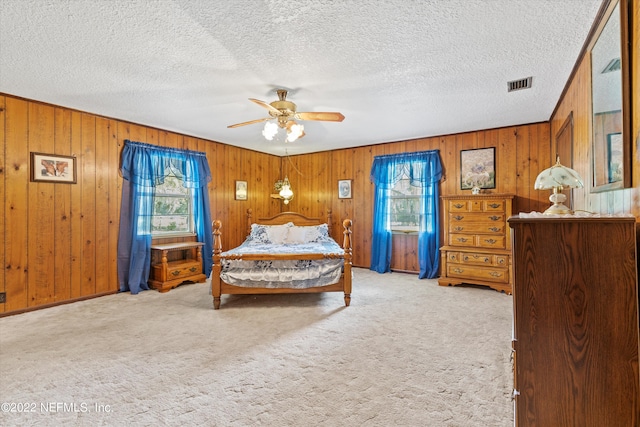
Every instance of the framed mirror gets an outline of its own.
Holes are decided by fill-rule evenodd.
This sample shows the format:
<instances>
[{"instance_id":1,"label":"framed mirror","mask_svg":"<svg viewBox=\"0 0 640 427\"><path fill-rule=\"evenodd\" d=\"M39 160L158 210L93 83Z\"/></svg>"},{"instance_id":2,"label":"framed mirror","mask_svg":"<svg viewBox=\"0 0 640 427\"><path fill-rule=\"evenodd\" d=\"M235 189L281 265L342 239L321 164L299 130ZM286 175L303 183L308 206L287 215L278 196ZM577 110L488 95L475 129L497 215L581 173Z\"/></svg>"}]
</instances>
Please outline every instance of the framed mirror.
<instances>
[{"instance_id":1,"label":"framed mirror","mask_svg":"<svg viewBox=\"0 0 640 427\"><path fill-rule=\"evenodd\" d=\"M631 186L630 98L628 0L605 0L598 16L595 32L589 46L591 70L591 108L592 160L592 174L591 191L596 192L613 190Z\"/></svg>"}]
</instances>

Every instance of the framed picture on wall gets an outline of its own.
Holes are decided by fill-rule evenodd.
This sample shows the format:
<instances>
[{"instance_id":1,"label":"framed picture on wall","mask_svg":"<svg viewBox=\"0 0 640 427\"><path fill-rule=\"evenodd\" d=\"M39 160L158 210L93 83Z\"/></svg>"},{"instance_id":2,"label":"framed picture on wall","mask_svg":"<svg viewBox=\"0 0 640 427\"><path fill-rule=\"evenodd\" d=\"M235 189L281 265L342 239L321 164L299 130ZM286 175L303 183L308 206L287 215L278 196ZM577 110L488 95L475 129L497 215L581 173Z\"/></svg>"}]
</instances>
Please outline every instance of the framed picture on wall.
<instances>
[{"instance_id":1,"label":"framed picture on wall","mask_svg":"<svg viewBox=\"0 0 640 427\"><path fill-rule=\"evenodd\" d=\"M489 189L496 188L495 175L495 147L465 150L460 151L461 190L472 189L475 187L482 189Z\"/></svg>"},{"instance_id":2,"label":"framed picture on wall","mask_svg":"<svg viewBox=\"0 0 640 427\"><path fill-rule=\"evenodd\" d=\"M352 180L339 180L338 183L338 191L339 199L351 199L352 197Z\"/></svg>"},{"instance_id":3,"label":"framed picture on wall","mask_svg":"<svg viewBox=\"0 0 640 427\"><path fill-rule=\"evenodd\" d=\"M247 200L247 181L237 181L239 180L235 181L235 200L240 200L242 201Z\"/></svg>"},{"instance_id":4,"label":"framed picture on wall","mask_svg":"<svg viewBox=\"0 0 640 427\"><path fill-rule=\"evenodd\" d=\"M35 152L31 152L30 177L32 182L76 183L77 177L77 164L76 157L41 153Z\"/></svg>"}]
</instances>

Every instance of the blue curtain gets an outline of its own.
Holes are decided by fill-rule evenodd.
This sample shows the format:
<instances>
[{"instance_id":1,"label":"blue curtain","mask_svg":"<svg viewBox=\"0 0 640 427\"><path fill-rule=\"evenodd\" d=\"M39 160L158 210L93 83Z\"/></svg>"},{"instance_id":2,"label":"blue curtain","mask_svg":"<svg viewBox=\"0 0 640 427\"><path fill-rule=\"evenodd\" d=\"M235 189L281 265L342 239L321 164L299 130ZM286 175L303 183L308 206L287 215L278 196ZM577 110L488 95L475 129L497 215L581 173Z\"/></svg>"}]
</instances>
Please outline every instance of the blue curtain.
<instances>
[{"instance_id":1,"label":"blue curtain","mask_svg":"<svg viewBox=\"0 0 640 427\"><path fill-rule=\"evenodd\" d=\"M154 187L163 183L166 176L171 173L182 179L184 187L192 190L195 227L198 241L203 242L203 256L204 272L208 277L212 268L212 252L213 242L207 185L212 179L205 153L185 150L161 147L143 143L126 140L122 155L121 173L124 179L122 191L122 199L118 247L118 275L120 291L129 291L133 294L149 289L147 282L149 278L151 250L151 221L153 210Z\"/></svg>"},{"instance_id":2,"label":"blue curtain","mask_svg":"<svg viewBox=\"0 0 640 427\"><path fill-rule=\"evenodd\" d=\"M394 185L405 175L409 177L411 185L422 188L423 195L420 216L418 244L418 254L420 270L419 278L432 278L437 275L439 264L440 229L439 222L439 188L438 183L442 176L442 167L438 149L419 152L379 156L374 157L369 180L375 184L374 205L374 218L370 269L382 273L390 271L392 241L390 204L390 192Z\"/></svg>"}]
</instances>

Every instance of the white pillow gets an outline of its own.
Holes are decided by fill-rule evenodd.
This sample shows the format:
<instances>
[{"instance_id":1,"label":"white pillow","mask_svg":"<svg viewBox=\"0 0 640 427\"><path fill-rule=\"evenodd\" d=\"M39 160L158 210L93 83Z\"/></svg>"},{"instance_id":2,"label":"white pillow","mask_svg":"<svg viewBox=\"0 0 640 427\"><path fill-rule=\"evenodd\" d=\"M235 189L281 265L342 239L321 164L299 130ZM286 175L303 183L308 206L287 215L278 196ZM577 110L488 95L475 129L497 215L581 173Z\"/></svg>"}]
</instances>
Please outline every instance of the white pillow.
<instances>
[{"instance_id":1,"label":"white pillow","mask_svg":"<svg viewBox=\"0 0 640 427\"><path fill-rule=\"evenodd\" d=\"M264 226L266 229L267 235L272 244L283 244L287 241L288 231L290 227L287 223L284 225Z\"/></svg>"},{"instance_id":2,"label":"white pillow","mask_svg":"<svg viewBox=\"0 0 640 427\"><path fill-rule=\"evenodd\" d=\"M329 239L328 230L328 224L322 224L315 226L291 226L288 233L287 243L293 244L308 243L327 241Z\"/></svg>"},{"instance_id":3,"label":"white pillow","mask_svg":"<svg viewBox=\"0 0 640 427\"><path fill-rule=\"evenodd\" d=\"M251 234L247 240L253 244L284 244L287 238L288 230L293 224L289 223L282 225L262 225L253 223L251 226Z\"/></svg>"},{"instance_id":4,"label":"white pillow","mask_svg":"<svg viewBox=\"0 0 640 427\"><path fill-rule=\"evenodd\" d=\"M298 226L292 226L288 231L287 243L292 244L300 244L306 242L306 227Z\"/></svg>"}]
</instances>

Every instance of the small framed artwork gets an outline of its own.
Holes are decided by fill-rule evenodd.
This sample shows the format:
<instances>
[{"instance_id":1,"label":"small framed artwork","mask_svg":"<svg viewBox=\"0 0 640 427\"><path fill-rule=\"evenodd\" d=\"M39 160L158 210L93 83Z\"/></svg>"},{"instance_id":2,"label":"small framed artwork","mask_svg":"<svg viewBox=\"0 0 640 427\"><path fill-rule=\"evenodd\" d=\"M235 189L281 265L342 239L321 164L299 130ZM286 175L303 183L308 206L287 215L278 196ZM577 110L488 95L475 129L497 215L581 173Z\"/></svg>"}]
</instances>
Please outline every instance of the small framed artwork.
<instances>
[{"instance_id":1,"label":"small framed artwork","mask_svg":"<svg viewBox=\"0 0 640 427\"><path fill-rule=\"evenodd\" d=\"M41 153L35 152L31 152L31 170L30 177L32 182L70 183L75 184L77 180L77 161L76 157Z\"/></svg>"},{"instance_id":2,"label":"small framed artwork","mask_svg":"<svg viewBox=\"0 0 640 427\"><path fill-rule=\"evenodd\" d=\"M460 155L461 187L462 190L473 189L489 189L496 188L495 173L495 147L465 150L461 150Z\"/></svg>"},{"instance_id":3,"label":"small framed artwork","mask_svg":"<svg viewBox=\"0 0 640 427\"><path fill-rule=\"evenodd\" d=\"M247 181L235 181L235 200L240 200L242 201L247 200Z\"/></svg>"},{"instance_id":4,"label":"small framed artwork","mask_svg":"<svg viewBox=\"0 0 640 427\"><path fill-rule=\"evenodd\" d=\"M352 197L352 180L339 180L338 183L338 191L339 199L351 199Z\"/></svg>"}]
</instances>

